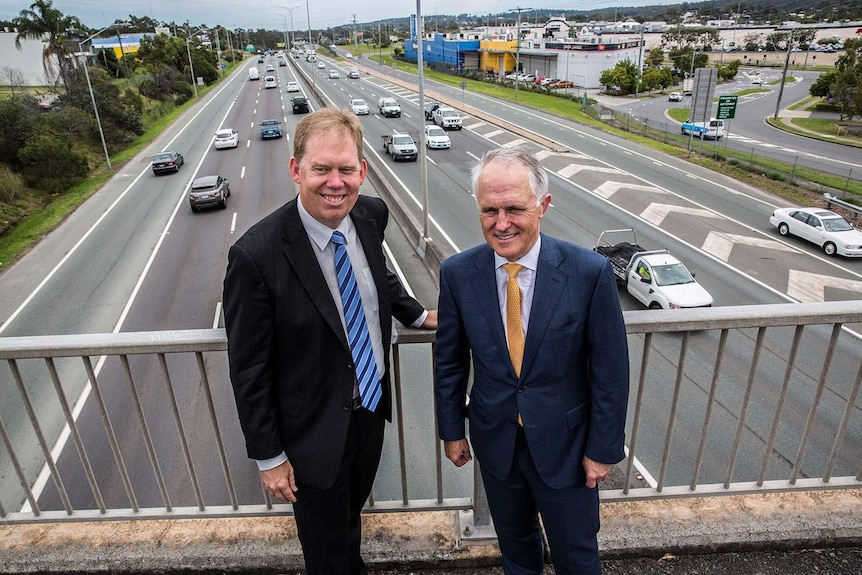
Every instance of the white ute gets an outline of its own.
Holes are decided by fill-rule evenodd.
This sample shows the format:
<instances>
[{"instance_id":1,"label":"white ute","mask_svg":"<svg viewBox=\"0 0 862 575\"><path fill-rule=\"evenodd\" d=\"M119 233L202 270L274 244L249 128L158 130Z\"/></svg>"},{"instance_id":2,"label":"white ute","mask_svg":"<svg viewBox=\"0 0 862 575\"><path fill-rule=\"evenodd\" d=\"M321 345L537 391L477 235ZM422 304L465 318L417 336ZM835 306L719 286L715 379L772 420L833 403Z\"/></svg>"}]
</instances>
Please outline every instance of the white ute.
<instances>
[{"instance_id":1,"label":"white ute","mask_svg":"<svg viewBox=\"0 0 862 575\"><path fill-rule=\"evenodd\" d=\"M633 228L615 230L607 230L600 235L594 250L610 260L618 285L624 285L629 293L649 309L671 309L709 307L713 304L713 297L695 279L686 267L666 250L646 250L636 243L636 237ZM619 237L623 234L632 240L613 243L606 240L606 236Z\"/></svg>"}]
</instances>

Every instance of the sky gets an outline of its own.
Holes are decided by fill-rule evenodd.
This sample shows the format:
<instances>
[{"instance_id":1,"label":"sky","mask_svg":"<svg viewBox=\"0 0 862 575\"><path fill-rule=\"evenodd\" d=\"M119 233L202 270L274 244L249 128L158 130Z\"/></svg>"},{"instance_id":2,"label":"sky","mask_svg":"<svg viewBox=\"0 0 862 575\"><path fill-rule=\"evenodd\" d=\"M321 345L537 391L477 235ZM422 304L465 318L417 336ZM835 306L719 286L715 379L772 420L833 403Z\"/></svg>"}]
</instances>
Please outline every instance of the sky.
<instances>
[{"instance_id":1,"label":"sky","mask_svg":"<svg viewBox=\"0 0 862 575\"><path fill-rule=\"evenodd\" d=\"M281 29L284 23L290 28L292 15L294 30L308 29L307 6L312 28L317 29L346 25L354 21L361 23L396 17L406 17L416 12L416 0L121 0L54 0L54 7L67 16L77 16L89 29L99 28L132 15L140 17L148 16L159 21L189 22L195 25L220 25L228 28L263 29ZM618 6L632 6L683 3L675 0L532 0L521 3L501 0L477 0L467 3L462 0L423 0L420 8L426 20L433 20L435 14L459 14L463 13L480 15L502 13L520 6L535 9L582 10ZM12 20L31 5L32 0L0 0L0 20ZM469 3L470 11L463 9Z\"/></svg>"}]
</instances>

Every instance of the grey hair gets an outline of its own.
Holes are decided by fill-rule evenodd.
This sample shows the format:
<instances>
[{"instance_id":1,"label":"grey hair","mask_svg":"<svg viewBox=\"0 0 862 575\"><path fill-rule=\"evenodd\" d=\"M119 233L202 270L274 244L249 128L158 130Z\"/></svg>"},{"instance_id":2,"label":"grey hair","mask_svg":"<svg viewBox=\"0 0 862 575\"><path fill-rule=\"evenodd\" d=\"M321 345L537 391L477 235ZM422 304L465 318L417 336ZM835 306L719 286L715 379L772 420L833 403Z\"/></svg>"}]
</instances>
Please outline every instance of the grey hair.
<instances>
[{"instance_id":1,"label":"grey hair","mask_svg":"<svg viewBox=\"0 0 862 575\"><path fill-rule=\"evenodd\" d=\"M548 177L535 155L525 150L517 148L496 148L485 153L480 161L471 169L471 183L473 195L478 199L478 182L485 169L491 164L497 162L505 164L520 164L527 168L530 188L536 200L536 206L540 205L542 201L548 194Z\"/></svg>"}]
</instances>

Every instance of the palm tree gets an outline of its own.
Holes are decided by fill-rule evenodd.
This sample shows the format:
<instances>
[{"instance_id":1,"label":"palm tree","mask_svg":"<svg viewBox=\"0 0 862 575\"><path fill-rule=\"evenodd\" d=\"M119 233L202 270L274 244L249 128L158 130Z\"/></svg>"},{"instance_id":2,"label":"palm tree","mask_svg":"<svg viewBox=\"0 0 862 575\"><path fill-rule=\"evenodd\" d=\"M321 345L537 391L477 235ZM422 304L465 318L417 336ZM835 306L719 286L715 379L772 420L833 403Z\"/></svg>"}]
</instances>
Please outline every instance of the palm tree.
<instances>
[{"instance_id":1,"label":"palm tree","mask_svg":"<svg viewBox=\"0 0 862 575\"><path fill-rule=\"evenodd\" d=\"M65 16L58 10L53 7L53 0L35 0L27 10L22 10L18 18L13 19L13 24L17 27L18 31L15 41L16 46L20 51L22 39L39 39L45 44L43 51L43 67L48 79L56 77L54 66L55 61L59 66L59 76L67 86L68 74L71 67L63 44L67 30L71 28L82 28L81 23L77 17Z\"/></svg>"}]
</instances>

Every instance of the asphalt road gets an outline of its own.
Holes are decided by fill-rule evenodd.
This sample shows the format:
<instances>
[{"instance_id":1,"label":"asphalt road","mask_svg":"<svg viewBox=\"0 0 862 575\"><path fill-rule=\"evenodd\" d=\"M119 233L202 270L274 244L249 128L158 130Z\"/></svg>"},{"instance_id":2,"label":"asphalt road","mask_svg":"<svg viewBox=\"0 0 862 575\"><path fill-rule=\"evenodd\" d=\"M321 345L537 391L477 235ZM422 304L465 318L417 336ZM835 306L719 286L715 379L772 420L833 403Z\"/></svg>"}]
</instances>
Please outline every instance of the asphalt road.
<instances>
[{"instance_id":1,"label":"asphalt road","mask_svg":"<svg viewBox=\"0 0 862 575\"><path fill-rule=\"evenodd\" d=\"M290 135L297 120L285 107L284 83L297 77L292 68L277 68L281 88L268 90L238 73L182 119L151 147L185 149L187 164L178 175L154 177L146 159L126 166L84 209L0 279L5 335L205 328L221 325L219 302L227 248L240 233L295 194L286 166L290 153L289 139L260 141L256 127L262 119L281 118ZM636 227L643 246L667 247L689 264L720 305L786 302L799 277L835 278L845 283L818 284L823 298L858 299L859 262L825 259L808 245L778 240L765 221L776 200L719 175L543 113L436 85L434 89L564 143L572 152L558 154L536 149L552 176L553 207L542 228L549 234L589 246L604 228ZM162 472L174 505L194 505L196 497L188 477L195 473L206 501L225 501L226 493L213 451L204 398L194 361L168 361L173 390L166 386L161 364L133 358L132 367L139 390L124 384L124 367L114 360L100 369L100 379L114 382L107 400L128 454L147 452L132 406L138 393L156 446L163 455ZM429 153L429 190L435 237L460 250L481 242L467 171L484 150L501 145L528 145L514 134L468 116L463 131L450 133L454 149ZM379 136L395 127L406 127L416 135L423 124L414 93L382 78L345 79L347 65L324 61L343 72L337 81L308 64L316 87L332 104L343 108L350 97L363 97L373 106L380 94L396 94L405 112L401 119L364 118L368 154L379 154ZM408 353L405 386L413 395L406 406L407 440L416 463L407 466L412 497L429 497L435 488L433 474L425 472L434 445L428 349ZM707 396L716 336L700 333L691 340L692 370L686 375L684 426L678 426L666 482L686 483L691 472L692 438ZM728 464L726 444L737 423L754 339L750 334L741 334L727 353L736 367L721 381L720 412L710 439L711 456L700 480L720 481ZM751 407L736 477L749 477L759 466L783 370L777 359L786 354L790 333L766 339L768 376L760 375L755 393L764 400ZM841 338L803 470L815 476L826 452L859 358L858 340ZM770 456L770 472L782 478L795 455L793 436L804 421L829 334L810 329L788 401L792 417L783 420L788 436ZM647 470L658 469L672 387L667 375L678 361L678 340L656 342L660 357L649 396L650 410L638 456ZM217 408L241 502L260 501L256 472L245 457L222 359L209 360ZM86 437L92 437L92 454L109 506L128 506L100 431L100 422L90 401L79 419ZM190 213L184 188L195 175L213 173L230 178L232 193L227 209ZM414 254L415 238L401 237L389 228L393 261L404 267L409 282L423 302L432 307L437 293ZM19 432L29 474L34 474L41 458L11 385L4 388L4 423ZM24 376L49 437L55 437L63 423L44 374L34 368ZM376 159L402 187L397 192L421 214L419 164L397 163L382 155ZM131 457L130 472L142 505L162 505L163 499L146 457ZM389 442L374 499L399 499L400 489L397 449ZM78 455L67 445L59 464L75 478L74 506L92 506L94 497L79 472ZM219 126L239 129L242 143L236 150L214 151L208 142ZM79 365L60 365L67 397L77 398L84 387ZM839 472L846 473L860 458L860 430L851 427ZM469 469L457 472L445 464L447 495L468 493ZM182 408L184 429L177 429L168 415L172 393ZM192 445L192 469L180 459L182 433ZM49 509L60 505L52 482L47 482L43 501ZM641 308L628 294L620 293L625 309ZM48 268L56 270L37 292Z\"/></svg>"}]
</instances>

